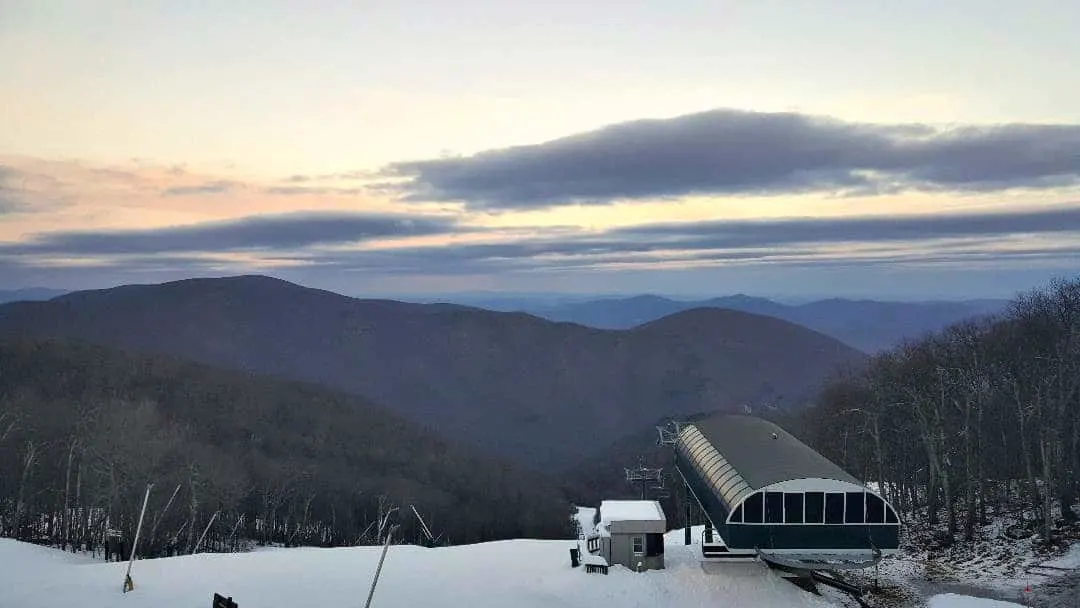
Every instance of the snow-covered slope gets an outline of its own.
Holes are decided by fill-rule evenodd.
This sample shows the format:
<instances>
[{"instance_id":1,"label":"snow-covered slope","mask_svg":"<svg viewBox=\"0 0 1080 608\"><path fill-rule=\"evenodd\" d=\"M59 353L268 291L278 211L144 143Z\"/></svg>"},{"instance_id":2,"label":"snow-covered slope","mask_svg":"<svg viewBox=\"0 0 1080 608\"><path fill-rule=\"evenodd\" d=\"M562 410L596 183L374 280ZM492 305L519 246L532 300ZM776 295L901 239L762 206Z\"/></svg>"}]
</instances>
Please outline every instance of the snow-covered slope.
<instances>
[{"instance_id":1,"label":"snow-covered slope","mask_svg":"<svg viewBox=\"0 0 1080 608\"><path fill-rule=\"evenodd\" d=\"M965 596L954 594L940 594L930 598L927 604L927 608L1006 608L1021 607L1023 605L1009 602Z\"/></svg>"},{"instance_id":2,"label":"snow-covered slope","mask_svg":"<svg viewBox=\"0 0 1080 608\"><path fill-rule=\"evenodd\" d=\"M829 606L828 601L801 590L756 563L703 569L693 546L685 548L675 532L667 545L667 570L639 574L613 567L608 575L586 574L582 568L570 568L569 549L575 541L516 540L446 548L391 546L372 605L379 608L403 608L427 605L514 608L592 607L597 605L691 607L725 605L767 608ZM214 591L234 598L242 608L290 608L307 605L363 606L381 548L369 547L334 549L275 549L242 554L207 554L136 562L133 574L134 592L120 594L126 563L89 563L57 551L0 538L0 606L102 608L120 605L132 608L186 608L209 605Z\"/></svg>"},{"instance_id":3,"label":"snow-covered slope","mask_svg":"<svg viewBox=\"0 0 1080 608\"><path fill-rule=\"evenodd\" d=\"M530 608L611 606L690 608L722 605L770 608L837 606L826 599L801 590L759 564L701 564L699 546L683 546L681 529L667 534L666 570L637 574L615 566L607 576L569 567L569 550L576 541L515 540L436 549L407 546L391 546L372 605L378 608L402 608L428 605L479 608ZM0 538L0 606L104 608L123 605L127 608L189 608L209 605L214 592L233 597L241 608L291 608L308 605L363 606L381 547L265 549L242 554L213 554L137 561L133 573L135 591L120 593L126 564L94 562L88 558ZM930 600L933 607L1008 605L943 594Z\"/></svg>"}]
</instances>

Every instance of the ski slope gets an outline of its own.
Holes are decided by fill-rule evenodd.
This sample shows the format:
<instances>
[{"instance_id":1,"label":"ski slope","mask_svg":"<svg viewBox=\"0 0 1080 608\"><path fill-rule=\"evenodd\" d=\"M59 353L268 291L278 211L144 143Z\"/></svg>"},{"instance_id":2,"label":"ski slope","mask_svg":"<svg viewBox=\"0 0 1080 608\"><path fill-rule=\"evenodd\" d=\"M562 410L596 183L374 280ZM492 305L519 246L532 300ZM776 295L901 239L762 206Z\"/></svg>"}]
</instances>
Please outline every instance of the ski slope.
<instances>
[{"instance_id":1,"label":"ski slope","mask_svg":"<svg viewBox=\"0 0 1080 608\"><path fill-rule=\"evenodd\" d=\"M569 566L569 549L575 541L516 540L434 549L409 546L391 546L372 605L378 608L408 608L425 605L506 608L593 607L597 606L694 608L719 605L782 608L834 606L827 600L801 590L758 564L700 564L697 545L683 546L679 530L668 533L667 570L637 574L614 566L609 575L589 574ZM211 554L137 561L133 570L134 592L120 593L126 563L103 563L55 550L0 538L0 606L31 608L74 606L81 608L189 608L209 605L214 591L234 598L241 608L293 608L306 605L363 606L381 547L268 549L238 554ZM976 606L970 598L938 596L933 607Z\"/></svg>"},{"instance_id":2,"label":"ski slope","mask_svg":"<svg viewBox=\"0 0 1080 608\"><path fill-rule=\"evenodd\" d=\"M433 549L409 546L390 546L372 605L379 608L409 608L425 605L506 608L594 607L600 605L684 608L725 604L766 608L831 606L826 600L803 591L755 563L706 573L691 547L684 547L677 533L670 535L667 570L639 574L613 567L608 575L586 574L582 568L570 568L569 551L576 541L515 540ZM241 608L293 608L306 605L363 606L381 548L369 547L330 549L303 548L263 550L240 554L212 554L136 561L133 572L135 591L121 594L125 563L92 563L63 552L0 538L0 606L105 608L121 605L130 608L186 608L209 605L214 591L234 598Z\"/></svg>"}]
</instances>

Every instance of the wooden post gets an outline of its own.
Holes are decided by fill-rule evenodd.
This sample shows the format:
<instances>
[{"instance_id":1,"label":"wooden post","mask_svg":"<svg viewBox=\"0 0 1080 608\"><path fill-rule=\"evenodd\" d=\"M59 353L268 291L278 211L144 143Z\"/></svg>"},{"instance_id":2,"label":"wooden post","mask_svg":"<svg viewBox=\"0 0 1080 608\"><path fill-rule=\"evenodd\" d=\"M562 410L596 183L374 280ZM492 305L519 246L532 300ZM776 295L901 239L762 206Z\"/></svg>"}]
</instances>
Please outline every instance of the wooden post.
<instances>
[{"instance_id":1,"label":"wooden post","mask_svg":"<svg viewBox=\"0 0 1080 608\"><path fill-rule=\"evenodd\" d=\"M135 538L131 548L131 552L123 587L123 592L125 593L134 589L133 582L130 575L137 551L138 543L144 518L149 496L153 483L149 483L147 486L141 511L137 526Z\"/></svg>"}]
</instances>

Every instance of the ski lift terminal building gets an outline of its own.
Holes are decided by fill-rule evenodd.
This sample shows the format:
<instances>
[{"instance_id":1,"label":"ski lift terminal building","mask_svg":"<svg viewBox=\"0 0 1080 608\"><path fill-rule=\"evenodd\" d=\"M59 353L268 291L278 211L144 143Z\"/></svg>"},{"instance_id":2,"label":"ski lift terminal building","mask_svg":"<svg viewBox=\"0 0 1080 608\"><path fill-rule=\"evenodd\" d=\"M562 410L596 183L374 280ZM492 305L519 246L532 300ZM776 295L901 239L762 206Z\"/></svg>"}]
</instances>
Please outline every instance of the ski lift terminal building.
<instances>
[{"instance_id":1,"label":"ski lift terminal building","mask_svg":"<svg viewBox=\"0 0 1080 608\"><path fill-rule=\"evenodd\" d=\"M773 423L750 415L717 415L682 427L674 441L676 468L722 540L706 558L758 554L782 562L848 562L851 567L862 567L875 563L883 555L895 553L899 546L899 518L891 505L844 470Z\"/></svg>"}]
</instances>

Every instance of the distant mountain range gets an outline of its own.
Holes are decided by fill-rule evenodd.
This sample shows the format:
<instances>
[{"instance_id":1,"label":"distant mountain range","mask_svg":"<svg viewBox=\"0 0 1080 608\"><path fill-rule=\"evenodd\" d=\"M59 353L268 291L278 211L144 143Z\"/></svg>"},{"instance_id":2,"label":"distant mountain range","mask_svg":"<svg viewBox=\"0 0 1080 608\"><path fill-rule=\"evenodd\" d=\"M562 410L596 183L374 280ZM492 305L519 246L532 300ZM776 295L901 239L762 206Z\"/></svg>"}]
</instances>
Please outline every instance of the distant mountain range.
<instances>
[{"instance_id":1,"label":"distant mountain range","mask_svg":"<svg viewBox=\"0 0 1080 608\"><path fill-rule=\"evenodd\" d=\"M265 277L249 276L218 279L200 279L72 293L44 301L0 305L0 336L76 338L132 351L173 355L217 366L307 381L359 395L443 434L532 466L564 466L666 416L750 406L792 408L808 403L831 374L864 364L866 355L832 338L785 320L731 309L708 308L683 311L624 330L605 330L542 319L528 314L499 312L450 304L417 304L386 300L361 300Z\"/></svg>"},{"instance_id":2,"label":"distant mountain range","mask_svg":"<svg viewBox=\"0 0 1080 608\"><path fill-rule=\"evenodd\" d=\"M797 305L782 304L769 299L740 295L690 301L682 301L654 295L643 295L634 297L597 299L580 302L550 303L544 300L530 301L523 298L482 300L474 305L495 310L527 312L553 321L570 322L602 329L627 329L684 311L699 308L720 308L740 311L782 319L828 335L867 353L875 353L896 346L904 340L916 338L965 319L1000 312L1010 300L994 300L895 302L864 300L828 299Z\"/></svg>"},{"instance_id":3,"label":"distant mountain range","mask_svg":"<svg viewBox=\"0 0 1080 608\"><path fill-rule=\"evenodd\" d=\"M898 345L906 339L913 339L969 318L998 313L1008 305L1008 299L979 299L956 301L886 301L831 298L800 304L786 304L771 299L740 294L706 299L686 300L655 295L644 295L621 297L595 297L554 293L516 294L493 293L402 298L411 302L436 304L449 302L499 312L523 312L554 321L575 323L599 329L628 329L680 312L697 308L724 308L783 319L833 337L863 352L876 353ZM71 292L47 288L26 288L15 290L0 290L0 304L18 301L45 301Z\"/></svg>"},{"instance_id":4,"label":"distant mountain range","mask_svg":"<svg viewBox=\"0 0 1080 608\"><path fill-rule=\"evenodd\" d=\"M69 291L45 288L24 288L26 289L8 290L0 290L0 303L14 302L19 301L41 301L69 293Z\"/></svg>"}]
</instances>

